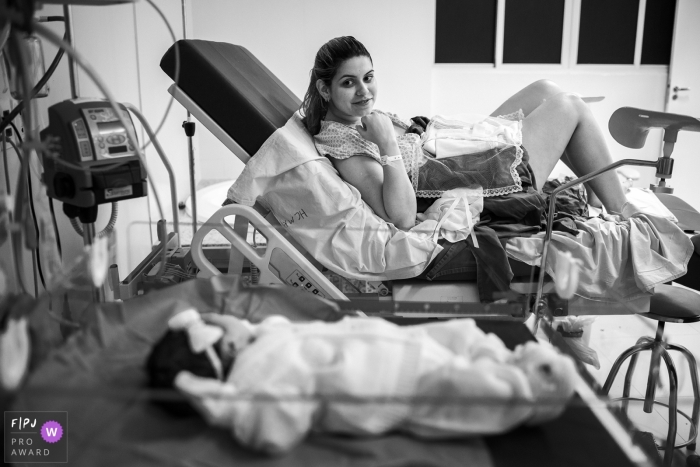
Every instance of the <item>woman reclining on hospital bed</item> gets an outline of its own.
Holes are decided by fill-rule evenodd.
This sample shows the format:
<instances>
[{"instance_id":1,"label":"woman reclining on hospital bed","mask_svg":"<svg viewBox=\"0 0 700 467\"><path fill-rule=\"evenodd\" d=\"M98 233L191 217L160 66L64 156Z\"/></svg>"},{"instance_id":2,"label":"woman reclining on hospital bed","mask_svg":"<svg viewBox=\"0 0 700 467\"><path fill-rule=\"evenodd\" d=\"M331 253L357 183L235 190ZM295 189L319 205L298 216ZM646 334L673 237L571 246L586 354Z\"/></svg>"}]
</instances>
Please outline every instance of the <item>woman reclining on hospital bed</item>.
<instances>
[{"instance_id":1,"label":"woman reclining on hospital bed","mask_svg":"<svg viewBox=\"0 0 700 467\"><path fill-rule=\"evenodd\" d=\"M343 179L358 189L364 201L383 219L404 230L414 227L417 213L416 197L436 198L451 188L481 186L486 197L522 192L534 193L547 178L560 157L578 177L613 163L602 133L587 105L576 95L564 92L551 82L539 81L525 88L506 101L488 119L456 129L454 121L434 121L433 129L447 128L460 131L459 139L467 139L468 153L441 159L424 154L426 137L421 138L420 117L411 122L374 109L378 93L378 86L370 54L361 43L351 36L334 38L321 47L316 56L309 86L302 106L305 126L314 137L319 152L329 157ZM590 181L590 204L598 203L598 197L609 213L620 213L626 198L616 173L612 171ZM483 150L490 142L492 149Z\"/></svg>"},{"instance_id":2,"label":"woman reclining on hospital bed","mask_svg":"<svg viewBox=\"0 0 700 467\"><path fill-rule=\"evenodd\" d=\"M551 81L537 81L514 95L487 117L434 117L428 124L423 116L407 121L374 108L379 91L370 53L354 37L336 37L322 46L317 54L302 109L304 127L310 132L319 153L328 157L342 178L357 189L363 199L379 217L405 231L425 220L424 203L460 190L479 191L471 210L480 216L472 229L469 212L464 216L471 233L460 245L444 237L440 243L444 248L420 277L430 280L458 280L469 259L476 260L479 291L482 300L496 299L496 292L508 291L512 276L509 257L530 265L539 264L540 240L534 236L540 232L547 206L542 187L560 158L579 177L613 164L602 132L585 102L575 94L564 92ZM671 281L685 274L692 246L681 230L674 225L672 213L648 217L648 210L628 201L616 172L609 170L585 185L586 196L576 196L583 206L562 223L562 230L572 238L559 238L552 246L571 252L589 266L578 293L590 299L632 300L652 291L660 277L643 277L634 271L665 270L664 281ZM660 234L657 244L664 244L653 256L654 264L633 264L625 258L646 261L632 252L655 248L645 240ZM587 204L606 207L608 215L603 219L588 219ZM644 202L660 204L652 193ZM604 231L617 229L619 234L601 235Z\"/></svg>"}]
</instances>

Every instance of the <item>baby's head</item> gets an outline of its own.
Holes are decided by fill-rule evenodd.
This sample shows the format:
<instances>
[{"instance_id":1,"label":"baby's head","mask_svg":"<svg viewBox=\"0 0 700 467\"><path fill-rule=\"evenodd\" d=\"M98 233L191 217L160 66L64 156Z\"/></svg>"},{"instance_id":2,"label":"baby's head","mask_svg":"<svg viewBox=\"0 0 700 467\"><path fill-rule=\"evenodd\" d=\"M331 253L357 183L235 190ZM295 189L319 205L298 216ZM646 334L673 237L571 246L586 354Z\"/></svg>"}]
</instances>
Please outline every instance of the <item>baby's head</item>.
<instances>
[{"instance_id":1,"label":"baby's head","mask_svg":"<svg viewBox=\"0 0 700 467\"><path fill-rule=\"evenodd\" d=\"M231 345L230 339L225 338L226 333L222 327L204 322L196 310L190 309L174 315L169 322L169 330L154 346L147 360L146 367L150 387L158 389L172 389L177 375L182 371L188 371L195 375L206 378L223 379L229 372L235 360L235 346ZM159 401L171 412L182 414L194 413L185 402L168 401Z\"/></svg>"},{"instance_id":2,"label":"baby's head","mask_svg":"<svg viewBox=\"0 0 700 467\"><path fill-rule=\"evenodd\" d=\"M519 367L526 375L531 388L535 404L533 412L526 424L533 425L554 419L561 414L574 391L575 380L577 376L575 364L571 358L558 352L554 347L549 344L541 342L529 342L516 348L513 354L513 364Z\"/></svg>"}]
</instances>

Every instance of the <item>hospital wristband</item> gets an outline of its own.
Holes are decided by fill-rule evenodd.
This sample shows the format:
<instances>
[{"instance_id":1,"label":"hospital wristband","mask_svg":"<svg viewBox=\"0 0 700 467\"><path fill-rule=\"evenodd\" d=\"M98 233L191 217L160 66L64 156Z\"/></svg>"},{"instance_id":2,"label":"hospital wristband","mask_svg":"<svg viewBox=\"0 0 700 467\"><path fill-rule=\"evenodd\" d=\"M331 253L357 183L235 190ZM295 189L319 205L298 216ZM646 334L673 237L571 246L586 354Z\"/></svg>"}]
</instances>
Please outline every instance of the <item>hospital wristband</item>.
<instances>
[{"instance_id":1,"label":"hospital wristband","mask_svg":"<svg viewBox=\"0 0 700 467\"><path fill-rule=\"evenodd\" d=\"M400 155L387 156L385 155L381 156L380 161L381 165L384 166L392 162L403 159L402 155L398 154Z\"/></svg>"}]
</instances>

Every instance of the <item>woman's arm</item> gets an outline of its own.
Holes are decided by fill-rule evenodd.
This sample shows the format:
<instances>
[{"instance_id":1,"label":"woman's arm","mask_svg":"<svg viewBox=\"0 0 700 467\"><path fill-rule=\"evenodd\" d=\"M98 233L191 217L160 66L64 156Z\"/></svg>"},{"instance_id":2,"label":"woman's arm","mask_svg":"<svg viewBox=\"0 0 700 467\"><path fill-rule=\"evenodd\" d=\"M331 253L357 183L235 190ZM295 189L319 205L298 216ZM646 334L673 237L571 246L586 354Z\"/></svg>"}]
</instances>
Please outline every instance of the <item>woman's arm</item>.
<instances>
[{"instance_id":1,"label":"woman's arm","mask_svg":"<svg viewBox=\"0 0 700 467\"><path fill-rule=\"evenodd\" d=\"M352 157L345 159L331 159L343 179L358 189L364 201L371 206L375 213L383 219L394 224L398 228L402 230L408 230L415 226L416 210L416 204L415 193L407 173L401 160L391 162L383 166L373 159L368 157ZM362 137L378 145L381 155L395 155L400 154L391 120L385 115L374 113L361 119L364 127L356 127Z\"/></svg>"}]
</instances>

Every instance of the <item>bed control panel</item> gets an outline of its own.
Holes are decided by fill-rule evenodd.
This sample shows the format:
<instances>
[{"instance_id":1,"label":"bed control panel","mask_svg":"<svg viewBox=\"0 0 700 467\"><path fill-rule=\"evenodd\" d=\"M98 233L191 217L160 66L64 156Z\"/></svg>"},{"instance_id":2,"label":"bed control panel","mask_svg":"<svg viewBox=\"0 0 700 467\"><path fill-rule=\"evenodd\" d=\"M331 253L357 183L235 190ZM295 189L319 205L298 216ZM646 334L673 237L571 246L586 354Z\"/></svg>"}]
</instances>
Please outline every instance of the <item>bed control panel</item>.
<instances>
[{"instance_id":1,"label":"bed control panel","mask_svg":"<svg viewBox=\"0 0 700 467\"><path fill-rule=\"evenodd\" d=\"M294 287L300 287L309 292L315 295L317 295L323 298L326 298L324 294L320 291L318 287L301 272L299 270L295 270L293 273L286 278L285 282L290 285Z\"/></svg>"},{"instance_id":2,"label":"bed control panel","mask_svg":"<svg viewBox=\"0 0 700 467\"><path fill-rule=\"evenodd\" d=\"M309 274L305 273L296 262L295 262L282 250L278 248L274 248L270 257L269 269L283 282L294 287L298 287L308 292L323 298L328 298L329 296L319 284L309 278Z\"/></svg>"}]
</instances>

